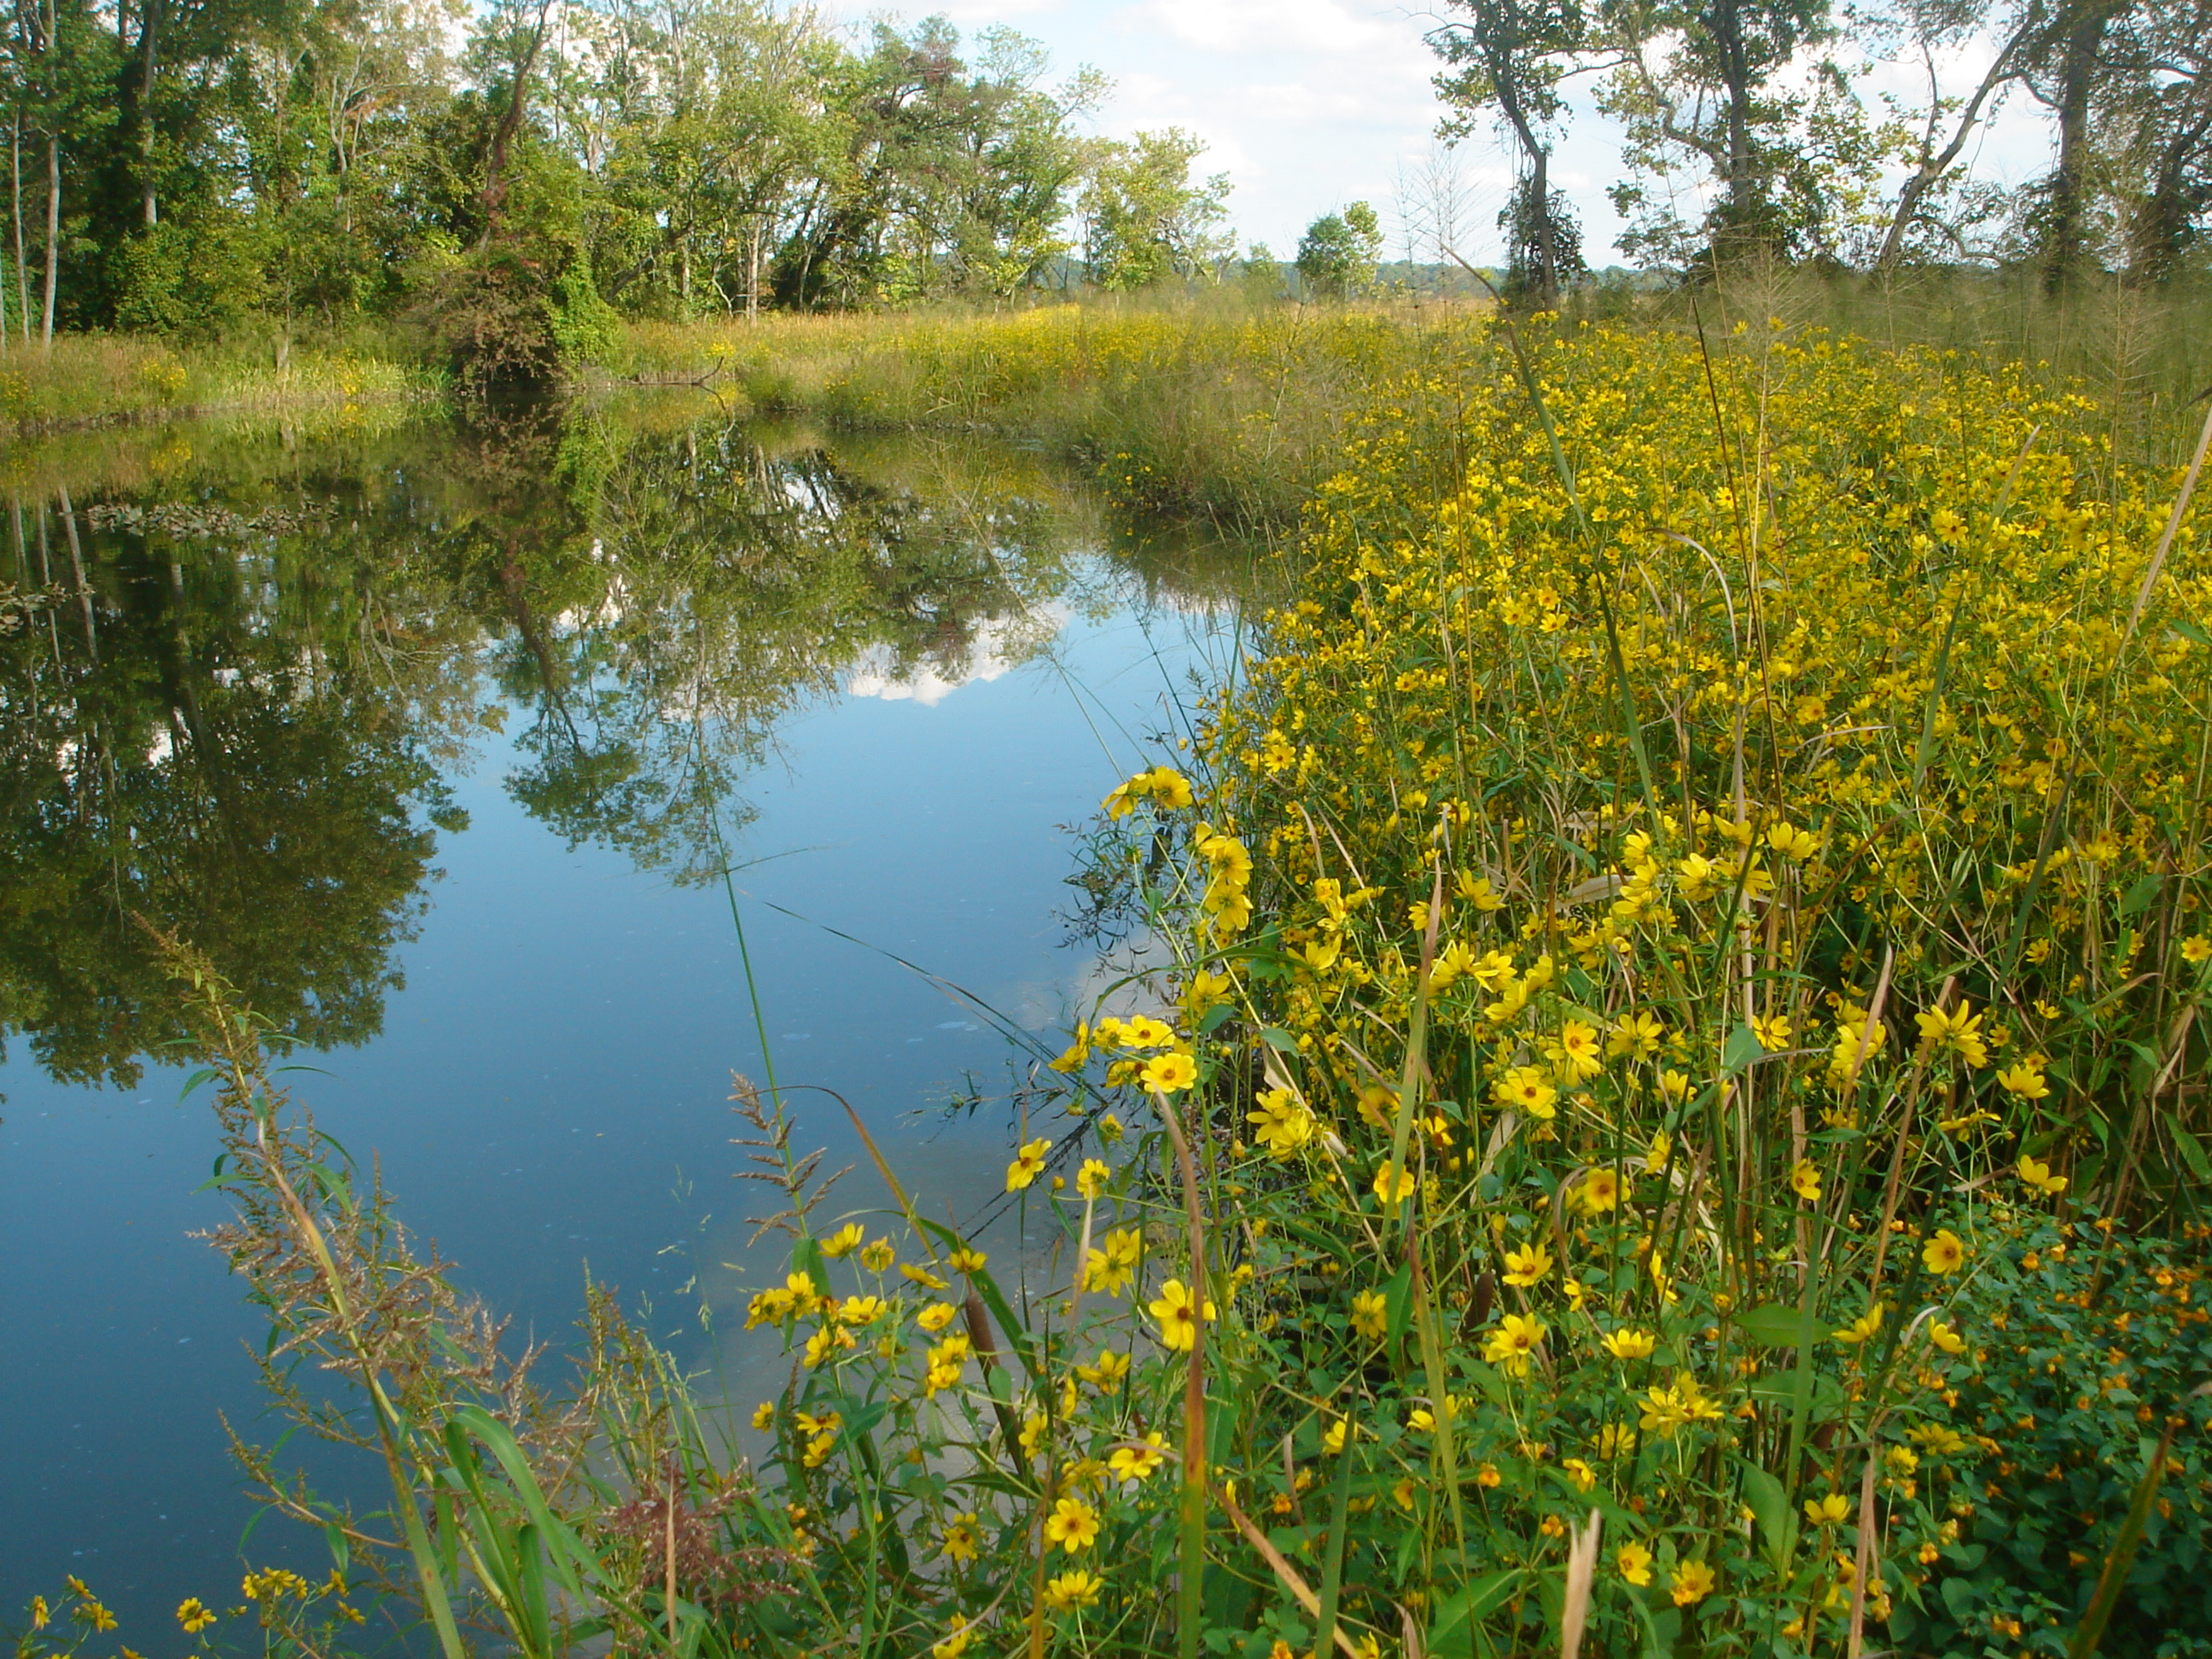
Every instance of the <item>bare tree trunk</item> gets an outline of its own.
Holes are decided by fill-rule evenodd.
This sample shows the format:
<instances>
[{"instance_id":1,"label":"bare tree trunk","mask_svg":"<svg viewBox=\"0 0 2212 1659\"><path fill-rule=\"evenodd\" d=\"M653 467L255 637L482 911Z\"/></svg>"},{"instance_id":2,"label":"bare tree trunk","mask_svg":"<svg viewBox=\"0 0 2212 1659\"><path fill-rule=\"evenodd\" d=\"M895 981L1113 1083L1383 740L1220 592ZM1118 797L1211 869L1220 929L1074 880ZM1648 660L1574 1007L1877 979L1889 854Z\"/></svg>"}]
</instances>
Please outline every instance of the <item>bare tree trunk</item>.
<instances>
[{"instance_id":1,"label":"bare tree trunk","mask_svg":"<svg viewBox=\"0 0 2212 1659\"><path fill-rule=\"evenodd\" d=\"M527 80L546 33L550 0L541 0L537 22L528 46L516 69L508 106L493 135L487 160L485 184L479 196L485 210L485 222L481 247L489 247L503 210L507 190L504 174L509 147L520 128L525 106Z\"/></svg>"},{"instance_id":2,"label":"bare tree trunk","mask_svg":"<svg viewBox=\"0 0 2212 1659\"><path fill-rule=\"evenodd\" d=\"M19 112L13 123L11 138L12 204L15 260L19 302L18 315L22 340L27 349L31 338L31 311L21 197L21 116Z\"/></svg>"},{"instance_id":3,"label":"bare tree trunk","mask_svg":"<svg viewBox=\"0 0 2212 1659\"><path fill-rule=\"evenodd\" d=\"M1717 0L1711 15L1712 32L1719 51L1726 103L1727 198L1731 240L1740 238L1755 217L1764 218L1763 204L1755 202L1749 125L1750 76L1738 0Z\"/></svg>"},{"instance_id":4,"label":"bare tree trunk","mask_svg":"<svg viewBox=\"0 0 2212 1659\"><path fill-rule=\"evenodd\" d=\"M153 106L160 0L141 0L141 62L137 97L143 214L143 223L149 229L159 224L155 168L155 131Z\"/></svg>"},{"instance_id":5,"label":"bare tree trunk","mask_svg":"<svg viewBox=\"0 0 2212 1659\"><path fill-rule=\"evenodd\" d=\"M1534 133L1510 80L1510 66L1493 58L1490 70L1501 108L1531 169L1526 187L1529 193L1523 200L1531 222L1526 228L1533 229L1534 298L1539 310L1556 310L1559 299L1559 264L1556 228L1549 210L1548 178L1548 149Z\"/></svg>"},{"instance_id":6,"label":"bare tree trunk","mask_svg":"<svg viewBox=\"0 0 2212 1659\"><path fill-rule=\"evenodd\" d=\"M42 349L50 349L53 332L58 280L60 217L60 174L58 134L48 133L48 183L42 337Z\"/></svg>"},{"instance_id":7,"label":"bare tree trunk","mask_svg":"<svg viewBox=\"0 0 2212 1659\"><path fill-rule=\"evenodd\" d=\"M1530 181L1530 206L1534 216L1535 289L1539 310L1557 311L1559 297L1559 287L1557 229L1550 211L1548 181L1548 149L1540 144L1533 149Z\"/></svg>"},{"instance_id":8,"label":"bare tree trunk","mask_svg":"<svg viewBox=\"0 0 2212 1659\"><path fill-rule=\"evenodd\" d=\"M1960 112L1957 126L1943 150L1930 156L1924 149L1920 166L1901 187L1898 203L1875 264L1877 270L1890 270L1901 256L1905 240L1917 217L1922 198L1951 170L1981 118L1982 107L1996 88L2017 73L2014 58L2027 33L2025 28L2007 43ZM1932 143L1938 108L1933 70L1931 64L1929 143Z\"/></svg>"},{"instance_id":9,"label":"bare tree trunk","mask_svg":"<svg viewBox=\"0 0 2212 1659\"><path fill-rule=\"evenodd\" d=\"M2191 162L2201 155L2209 131L2212 131L2212 106L2200 110L2195 120L2179 127L2159 152L2153 172L2153 187L2147 199L2137 205L2129 227L2129 263L2126 279L2132 285L2149 285L2165 282L2179 267L2192 228L2187 177Z\"/></svg>"},{"instance_id":10,"label":"bare tree trunk","mask_svg":"<svg viewBox=\"0 0 2212 1659\"><path fill-rule=\"evenodd\" d=\"M87 580L73 504L65 488L59 492L64 526L68 543L89 658L95 667L100 662L92 589Z\"/></svg>"}]
</instances>

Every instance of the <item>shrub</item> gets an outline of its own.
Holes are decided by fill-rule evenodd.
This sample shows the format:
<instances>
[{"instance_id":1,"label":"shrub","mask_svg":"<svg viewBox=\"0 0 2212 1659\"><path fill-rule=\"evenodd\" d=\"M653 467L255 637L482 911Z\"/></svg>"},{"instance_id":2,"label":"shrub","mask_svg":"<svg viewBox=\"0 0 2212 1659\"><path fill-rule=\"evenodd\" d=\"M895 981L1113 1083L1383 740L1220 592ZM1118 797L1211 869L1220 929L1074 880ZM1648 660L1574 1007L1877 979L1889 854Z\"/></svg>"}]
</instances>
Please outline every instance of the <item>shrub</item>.
<instances>
[{"instance_id":1,"label":"shrub","mask_svg":"<svg viewBox=\"0 0 2212 1659\"><path fill-rule=\"evenodd\" d=\"M2072 1223L2023 1213L1990 1254L1990 1270L1968 1293L1968 1323L1986 1334L1975 1347L1976 1370L1959 1391L1958 1412L1984 1447L1973 1512L1957 1539L1922 1551L1933 1576L1909 1596L1917 1616L1900 1618L1895 1629L1911 1650L1976 1656L1994 1646L2063 1655L2086 1611L2166 1430L2174 1431L2132 1566L2100 1650L2112 1659L2193 1659L2212 1652L2212 1472L2205 1452L2212 1412L2203 1389L2212 1375L2212 1307L2207 1306L2203 1226L2189 1224L2178 1244L2118 1229L2101 1218Z\"/></svg>"}]
</instances>

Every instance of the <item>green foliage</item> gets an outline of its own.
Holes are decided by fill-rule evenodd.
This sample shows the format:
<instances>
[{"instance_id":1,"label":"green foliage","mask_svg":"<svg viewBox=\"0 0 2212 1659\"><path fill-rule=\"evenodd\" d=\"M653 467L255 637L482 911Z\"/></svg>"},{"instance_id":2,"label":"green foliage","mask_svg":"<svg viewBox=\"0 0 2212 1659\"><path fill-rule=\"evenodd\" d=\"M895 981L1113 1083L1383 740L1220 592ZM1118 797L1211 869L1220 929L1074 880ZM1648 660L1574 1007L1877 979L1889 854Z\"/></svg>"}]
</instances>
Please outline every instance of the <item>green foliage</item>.
<instances>
[{"instance_id":1,"label":"green foliage","mask_svg":"<svg viewBox=\"0 0 2212 1659\"><path fill-rule=\"evenodd\" d=\"M2204 1271L2206 1229L2189 1223L2177 1242L2130 1232L2086 1217L2070 1223L2023 1216L1967 1296L1967 1324L1989 1334L1975 1346L1975 1375L1959 1389L1958 1421L1978 1431L1984 1454L1966 1521L1923 1555L1933 1575L1906 1598L1914 1611L1893 1627L1908 1649L1966 1659L1996 1644L2052 1656L2065 1654L2169 1423L2177 1426L2139 1547L2100 1652L2112 1659L2201 1659L2212 1650L2212 1280Z\"/></svg>"},{"instance_id":2,"label":"green foliage","mask_svg":"<svg viewBox=\"0 0 2212 1659\"><path fill-rule=\"evenodd\" d=\"M580 254L556 280L552 327L555 347L563 367L572 374L588 363L605 361L617 350L621 319L601 296L592 278L588 258Z\"/></svg>"},{"instance_id":3,"label":"green foliage","mask_svg":"<svg viewBox=\"0 0 2212 1659\"><path fill-rule=\"evenodd\" d=\"M112 267L116 287L116 322L125 329L197 343L232 337L246 328L265 301L260 225L235 216L210 214L188 226L172 221L135 234L118 246Z\"/></svg>"},{"instance_id":4,"label":"green foliage","mask_svg":"<svg viewBox=\"0 0 2212 1659\"><path fill-rule=\"evenodd\" d=\"M1569 198L1556 188L1547 189L1546 198L1540 205L1536 175L1527 174L1517 179L1507 204L1498 215L1498 228L1504 234L1509 255L1505 293L1510 297L1543 295L1548 271L1552 285L1571 284L1588 274L1581 249L1580 228Z\"/></svg>"},{"instance_id":5,"label":"green foliage","mask_svg":"<svg viewBox=\"0 0 2212 1659\"><path fill-rule=\"evenodd\" d=\"M1329 214L1314 220L1300 240L1295 264L1297 270L1314 291L1325 297L1339 298L1371 287L1382 245L1379 224L1372 206L1364 202L1353 202L1341 215Z\"/></svg>"},{"instance_id":6,"label":"green foliage","mask_svg":"<svg viewBox=\"0 0 2212 1659\"><path fill-rule=\"evenodd\" d=\"M1229 185L1224 174L1194 182L1189 166L1204 149L1199 140L1178 128L1139 133L1129 143L1109 143L1101 150L1079 204L1085 234L1084 251L1091 280L1109 291L1146 288L1178 276L1186 278L1212 274L1216 264L1233 251L1234 240L1224 233Z\"/></svg>"}]
</instances>

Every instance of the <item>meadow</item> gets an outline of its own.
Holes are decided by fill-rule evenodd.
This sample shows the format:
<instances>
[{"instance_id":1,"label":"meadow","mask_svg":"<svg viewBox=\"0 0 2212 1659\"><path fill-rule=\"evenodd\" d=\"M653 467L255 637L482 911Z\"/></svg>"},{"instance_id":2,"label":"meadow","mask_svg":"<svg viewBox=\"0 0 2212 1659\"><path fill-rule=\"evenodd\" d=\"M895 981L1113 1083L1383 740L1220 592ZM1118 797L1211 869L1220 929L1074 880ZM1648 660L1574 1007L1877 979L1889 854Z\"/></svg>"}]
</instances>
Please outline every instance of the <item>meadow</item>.
<instances>
[{"instance_id":1,"label":"meadow","mask_svg":"<svg viewBox=\"0 0 2212 1659\"><path fill-rule=\"evenodd\" d=\"M271 1318L275 1348L353 1379L360 1410L341 1421L295 1393L301 1421L381 1462L395 1493L388 1515L356 1517L273 1480L273 1501L333 1539L331 1580L249 1579L240 1610L187 1602L178 1620L191 1650L337 1651L371 1595L406 1603L449 1659L482 1640L549 1656L604 1635L622 1652L990 1655L2212 1655L2212 1310L2205 816L2212 746L2212 611L2192 313L2143 313L2033 357L2002 313L1854 336L1806 289L1656 313L1509 321L1455 310L1031 312L634 342L628 375L702 374L752 403L865 425L984 424L1090 456L1123 497L1279 526L1287 599L1255 623L1243 670L1102 805L1083 884L1171 965L1114 988L1025 1097L1005 1178L1033 1247L994 1261L880 1168L890 1208L853 1214L827 1202L779 1091L740 1090L790 1262L746 1315L788 1350L788 1385L757 1403L703 1401L605 1292L592 1296L576 1379L541 1388L270 1072L274 1040L184 940L167 957L198 1000L239 1221L222 1246ZM76 1589L21 1636L20 1657L104 1650L100 1604Z\"/></svg>"}]
</instances>

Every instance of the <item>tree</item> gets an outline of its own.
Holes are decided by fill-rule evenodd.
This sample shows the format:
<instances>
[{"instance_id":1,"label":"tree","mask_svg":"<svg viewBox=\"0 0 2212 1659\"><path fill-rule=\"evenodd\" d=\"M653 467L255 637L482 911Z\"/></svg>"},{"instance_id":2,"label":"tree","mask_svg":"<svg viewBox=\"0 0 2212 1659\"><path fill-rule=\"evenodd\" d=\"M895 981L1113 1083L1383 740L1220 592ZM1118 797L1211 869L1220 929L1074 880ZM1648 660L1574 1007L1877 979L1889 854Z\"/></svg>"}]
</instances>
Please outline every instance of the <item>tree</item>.
<instances>
[{"instance_id":1,"label":"tree","mask_svg":"<svg viewBox=\"0 0 2212 1659\"><path fill-rule=\"evenodd\" d=\"M115 118L106 100L112 52L112 39L84 0L13 0L5 45L14 155L12 187L19 272L28 264L21 229L23 210L21 150L24 136L33 137L33 161L43 149L45 204L40 336L50 345L61 300L61 269L68 255L64 205L65 179L80 197L88 157L94 155ZM30 305L25 290L21 312L27 337Z\"/></svg>"},{"instance_id":2,"label":"tree","mask_svg":"<svg viewBox=\"0 0 2212 1659\"><path fill-rule=\"evenodd\" d=\"M1228 179L1224 173L1193 182L1189 166L1206 149L1201 140L1179 128L1139 132L1132 142L1104 143L1098 148L1080 204L1085 260L1092 280L1109 290L1147 287L1173 276L1189 277L1209 272L1234 250L1234 238L1226 233Z\"/></svg>"},{"instance_id":3,"label":"tree","mask_svg":"<svg viewBox=\"0 0 2212 1659\"><path fill-rule=\"evenodd\" d=\"M1341 216L1329 213L1314 220L1301 240L1295 261L1297 270L1315 290L1328 297L1340 298L1372 285L1382 246L1379 223L1372 206L1363 201L1352 203Z\"/></svg>"},{"instance_id":4,"label":"tree","mask_svg":"<svg viewBox=\"0 0 2212 1659\"><path fill-rule=\"evenodd\" d=\"M1916 237L1930 237L1935 256L1955 258L1965 252L1965 222L1987 215L1987 192L1964 214L1944 214L1940 207L1972 139L1996 113L2007 88L2020 79L2029 43L2042 27L2039 0L2018 0L2009 13L1994 16L1977 0L1905 0L1893 9L1877 8L1856 14L1857 41L1875 61L1917 59L1926 80L1927 94L1916 107L1891 96L1887 154L1905 174L1887 210L1870 263L1876 270L1893 270L1913 252ZM1942 88L1939 60L1979 34L1993 39L1997 47L1986 68L1970 89L1948 93Z\"/></svg>"},{"instance_id":5,"label":"tree","mask_svg":"<svg viewBox=\"0 0 2212 1659\"><path fill-rule=\"evenodd\" d=\"M1789 253L1820 222L1830 158L1820 154L1822 139L1851 140L1848 125L1837 122L1833 106L1850 98L1847 79L1831 61L1815 64L1811 94L1784 86L1780 76L1801 52L1832 38L1828 0L1621 0L1606 18L1606 37L1618 60L1598 99L1629 131L1629 161L1638 171L1665 173L1681 154L1697 158L1719 188L1717 198L1694 233L1682 224L1671 203L1655 203L1644 186L1631 182L1613 192L1622 210L1645 222L1625 245L1682 261L1707 256L1723 260L1759 252ZM1845 155L1844 164L1865 166L1872 157Z\"/></svg>"},{"instance_id":6,"label":"tree","mask_svg":"<svg viewBox=\"0 0 2212 1659\"><path fill-rule=\"evenodd\" d=\"M1455 13L1464 13L1468 21L1445 23L1425 36L1429 45L1451 68L1436 77L1437 89L1454 112L1443 125L1443 136L1455 139L1467 136L1478 112L1494 109L1516 151L1516 179L1513 198L1498 219L1508 233L1511 282L1542 310L1556 307L1562 281L1580 268L1579 233L1566 198L1549 183L1548 167L1553 136L1564 118L1559 88L1565 78L1590 67L1597 41L1580 0L1448 0Z\"/></svg>"},{"instance_id":7,"label":"tree","mask_svg":"<svg viewBox=\"0 0 2212 1659\"><path fill-rule=\"evenodd\" d=\"M1033 283L1072 246L1059 233L1085 157L1073 123L1103 95L1106 82L1089 70L1050 86L1042 50L1011 30L984 30L973 66L958 56L959 37L941 18L928 20L908 35L878 24L871 56L848 64L830 81L830 118L844 136L830 164L807 188L796 226L778 257L776 289L787 304L902 301L961 289L1002 295Z\"/></svg>"},{"instance_id":8,"label":"tree","mask_svg":"<svg viewBox=\"0 0 2212 1659\"><path fill-rule=\"evenodd\" d=\"M398 660L429 656L434 628L389 574L391 543L334 544L327 526L253 538L258 557L242 565L235 547L192 543L146 520L90 546L66 497L59 512L15 501L6 514L11 557L45 585L72 577L85 591L72 628L20 629L0 638L0 681L9 717L0 724L0 1032L24 1031L44 1067L62 1081L136 1083L143 1054L181 1035L174 994L135 917L183 932L225 963L259 1011L313 1044L362 1042L380 1030L384 994L399 982L395 946L411 933L434 837L415 813L456 823L392 670ZM383 583L383 635L354 605L369 581ZM479 678L466 661L453 680L471 688Z\"/></svg>"},{"instance_id":9,"label":"tree","mask_svg":"<svg viewBox=\"0 0 2212 1659\"><path fill-rule=\"evenodd\" d=\"M2117 17L2137 0L2054 0L2043 7L2022 51L2024 79L2035 97L2052 111L2057 125L2057 151L2053 170L2037 187L2027 220L2037 246L2045 289L2055 293L2081 272L2088 259L2091 243L2090 217L2094 193L2091 112L2106 34Z\"/></svg>"},{"instance_id":10,"label":"tree","mask_svg":"<svg viewBox=\"0 0 2212 1659\"><path fill-rule=\"evenodd\" d=\"M2100 123L2116 152L2121 258L2130 283L2160 283L2178 274L2212 202L2212 0L2169 0L2169 3L2135 7L2112 19L2100 67L2106 120Z\"/></svg>"}]
</instances>

